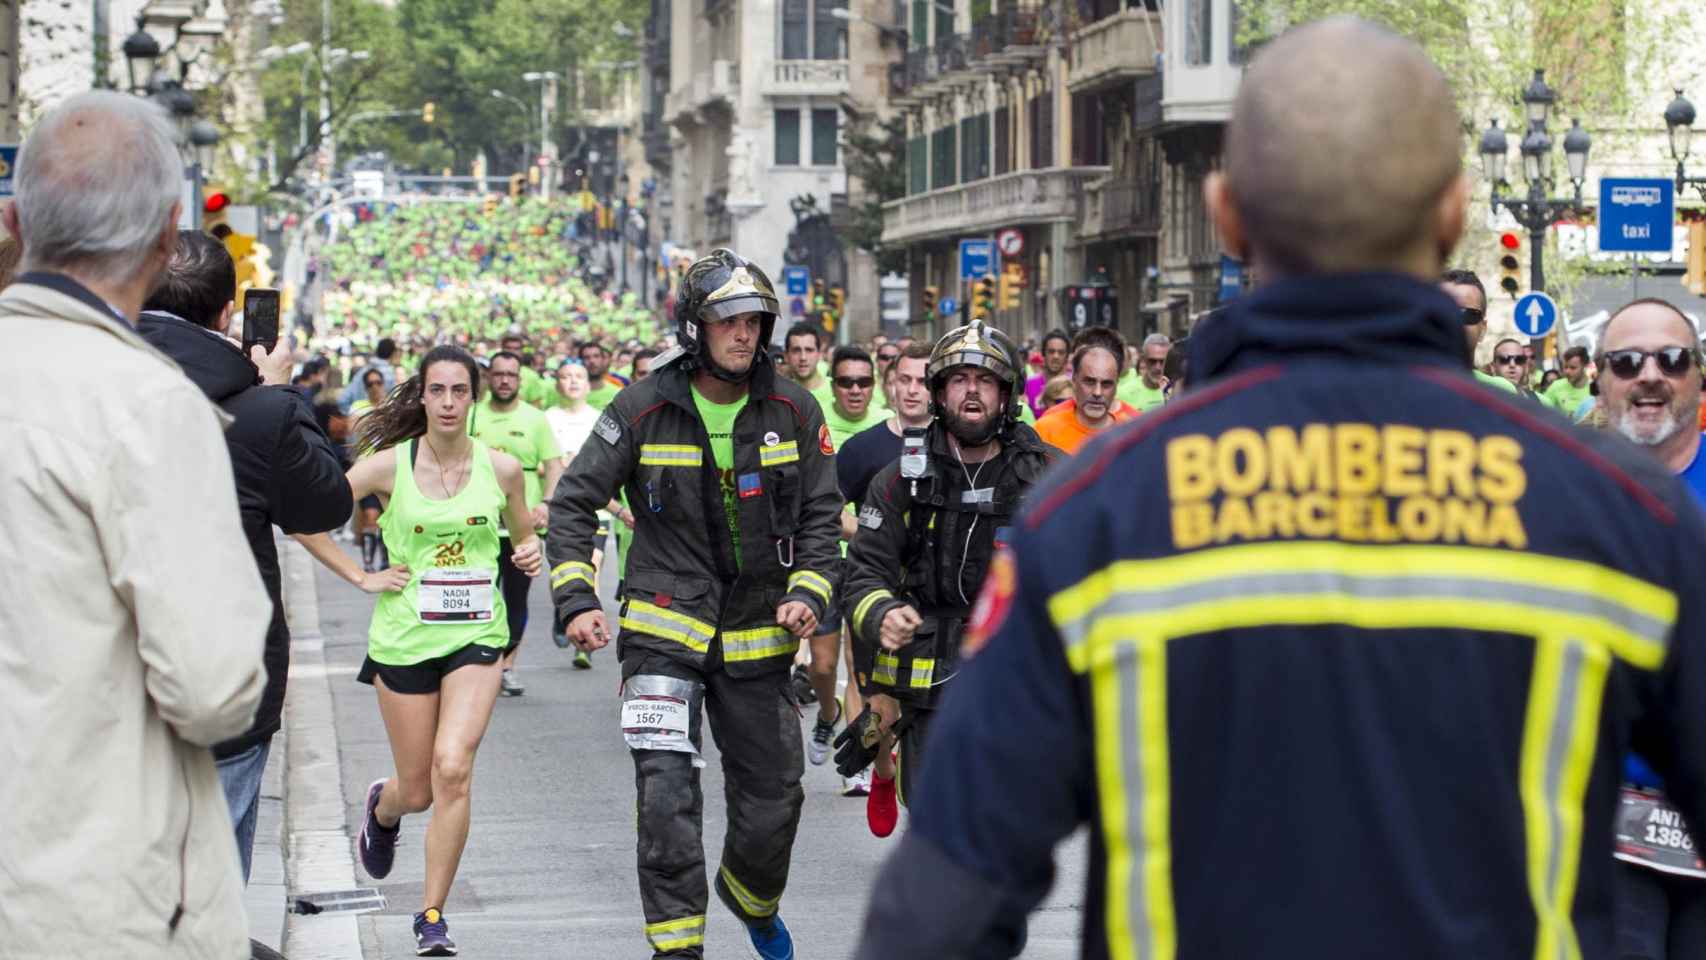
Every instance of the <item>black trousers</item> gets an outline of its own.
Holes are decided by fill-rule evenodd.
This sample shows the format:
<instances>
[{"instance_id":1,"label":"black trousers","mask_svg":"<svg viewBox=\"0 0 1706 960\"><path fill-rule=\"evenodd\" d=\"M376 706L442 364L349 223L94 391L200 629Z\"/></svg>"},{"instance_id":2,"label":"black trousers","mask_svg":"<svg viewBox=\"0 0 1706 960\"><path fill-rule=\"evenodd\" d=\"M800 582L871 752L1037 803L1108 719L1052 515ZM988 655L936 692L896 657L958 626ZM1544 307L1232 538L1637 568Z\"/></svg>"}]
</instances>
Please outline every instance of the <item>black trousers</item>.
<instances>
[{"instance_id":1,"label":"black trousers","mask_svg":"<svg viewBox=\"0 0 1706 960\"><path fill-rule=\"evenodd\" d=\"M702 708L692 710L688 738L699 749L703 718L707 716L723 765L728 823L715 888L723 903L750 926L766 926L775 915L787 881L792 849L803 803L803 751L798 710L791 701L786 670L746 679L734 679L718 668L701 672L662 655L630 648L624 651L623 680L652 674L703 684ZM648 937L656 957L702 959L704 919L708 897L702 829L703 800L697 754L669 750L633 749L637 794L638 876Z\"/></svg>"},{"instance_id":2,"label":"black trousers","mask_svg":"<svg viewBox=\"0 0 1706 960\"><path fill-rule=\"evenodd\" d=\"M509 642L504 651L506 655L519 649L528 621L528 597L533 578L521 572L513 563L513 545L510 538L504 537L500 542L498 569L499 588L505 604L507 624L509 632Z\"/></svg>"},{"instance_id":3,"label":"black trousers","mask_svg":"<svg viewBox=\"0 0 1706 960\"><path fill-rule=\"evenodd\" d=\"M1706 957L1706 880L1692 877L1674 876L1618 860L1616 867L1616 924L1617 956L1622 960L1671 960Z\"/></svg>"},{"instance_id":4,"label":"black trousers","mask_svg":"<svg viewBox=\"0 0 1706 960\"><path fill-rule=\"evenodd\" d=\"M925 746L929 728L935 712L933 708L925 708L906 705L902 709L913 719L898 739L898 755L896 767L896 785L898 798L903 805L907 805L909 792L914 786L923 766Z\"/></svg>"}]
</instances>

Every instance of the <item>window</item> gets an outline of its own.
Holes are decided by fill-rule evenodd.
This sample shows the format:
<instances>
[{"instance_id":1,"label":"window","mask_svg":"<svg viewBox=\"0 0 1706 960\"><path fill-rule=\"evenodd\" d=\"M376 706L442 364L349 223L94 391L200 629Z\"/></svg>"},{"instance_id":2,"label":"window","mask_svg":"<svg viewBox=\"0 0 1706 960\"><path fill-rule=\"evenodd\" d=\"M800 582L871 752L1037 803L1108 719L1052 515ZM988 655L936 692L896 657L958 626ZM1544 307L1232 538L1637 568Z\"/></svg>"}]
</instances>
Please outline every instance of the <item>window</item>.
<instances>
[{"instance_id":1,"label":"window","mask_svg":"<svg viewBox=\"0 0 1706 960\"><path fill-rule=\"evenodd\" d=\"M800 113L796 110L776 110L774 114L775 136L775 153L774 164L778 166L797 166L800 162L801 134L800 127Z\"/></svg>"},{"instance_id":2,"label":"window","mask_svg":"<svg viewBox=\"0 0 1706 960\"><path fill-rule=\"evenodd\" d=\"M908 192L914 194L925 192L929 189L928 178L928 139L923 135L907 140Z\"/></svg>"},{"instance_id":3,"label":"window","mask_svg":"<svg viewBox=\"0 0 1706 960\"><path fill-rule=\"evenodd\" d=\"M929 15L931 7L931 0L912 0L911 7L912 12L910 36L911 46L915 48L923 48L929 45L928 33L930 20Z\"/></svg>"},{"instance_id":4,"label":"window","mask_svg":"<svg viewBox=\"0 0 1706 960\"><path fill-rule=\"evenodd\" d=\"M1010 172L1013 167L1012 158L1010 108L1003 106L994 111L994 174L999 175Z\"/></svg>"},{"instance_id":5,"label":"window","mask_svg":"<svg viewBox=\"0 0 1706 960\"><path fill-rule=\"evenodd\" d=\"M811 164L818 166L835 166L838 162L838 113L836 109L812 109L811 114Z\"/></svg>"},{"instance_id":6,"label":"window","mask_svg":"<svg viewBox=\"0 0 1706 960\"><path fill-rule=\"evenodd\" d=\"M931 160L932 164L931 177L931 186L934 190L956 184L956 127L951 124L931 134Z\"/></svg>"},{"instance_id":7,"label":"window","mask_svg":"<svg viewBox=\"0 0 1706 960\"><path fill-rule=\"evenodd\" d=\"M968 182L989 176L989 115L985 113L962 120L960 124L961 156L961 182Z\"/></svg>"},{"instance_id":8,"label":"window","mask_svg":"<svg viewBox=\"0 0 1706 960\"><path fill-rule=\"evenodd\" d=\"M780 0L781 28L781 60L817 59L822 60L846 59L846 23L834 17L834 10L845 7L846 0Z\"/></svg>"},{"instance_id":9,"label":"window","mask_svg":"<svg viewBox=\"0 0 1706 960\"><path fill-rule=\"evenodd\" d=\"M1210 64L1212 57L1212 8L1215 0L1186 0L1184 5L1185 27L1185 63L1190 66L1200 66Z\"/></svg>"},{"instance_id":10,"label":"window","mask_svg":"<svg viewBox=\"0 0 1706 960\"><path fill-rule=\"evenodd\" d=\"M1053 115L1053 92L1047 90L1030 101L1031 169L1044 169L1052 166L1054 162L1053 151L1054 132Z\"/></svg>"}]
</instances>

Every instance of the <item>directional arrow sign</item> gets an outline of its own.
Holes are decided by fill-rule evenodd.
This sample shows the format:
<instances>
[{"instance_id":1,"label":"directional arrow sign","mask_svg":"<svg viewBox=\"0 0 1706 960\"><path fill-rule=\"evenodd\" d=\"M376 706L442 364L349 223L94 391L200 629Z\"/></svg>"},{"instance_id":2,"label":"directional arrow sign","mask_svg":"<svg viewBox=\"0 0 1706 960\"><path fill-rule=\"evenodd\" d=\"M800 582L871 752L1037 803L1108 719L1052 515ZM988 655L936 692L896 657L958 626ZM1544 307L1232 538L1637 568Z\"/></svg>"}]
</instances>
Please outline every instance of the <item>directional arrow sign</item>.
<instances>
[{"instance_id":1,"label":"directional arrow sign","mask_svg":"<svg viewBox=\"0 0 1706 960\"><path fill-rule=\"evenodd\" d=\"M1558 310L1554 301L1545 293L1531 292L1518 300L1515 306L1515 325L1520 332L1529 337L1541 337L1547 335L1552 329L1558 320Z\"/></svg>"}]
</instances>

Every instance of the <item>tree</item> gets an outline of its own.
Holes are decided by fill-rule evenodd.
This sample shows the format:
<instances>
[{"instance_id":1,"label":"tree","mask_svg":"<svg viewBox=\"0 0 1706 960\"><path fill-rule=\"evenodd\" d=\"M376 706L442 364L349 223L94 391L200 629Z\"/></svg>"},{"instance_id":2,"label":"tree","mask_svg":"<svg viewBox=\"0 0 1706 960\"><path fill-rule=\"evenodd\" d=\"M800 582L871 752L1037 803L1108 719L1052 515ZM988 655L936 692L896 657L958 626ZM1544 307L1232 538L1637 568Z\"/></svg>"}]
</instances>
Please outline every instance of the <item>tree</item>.
<instances>
[{"instance_id":1,"label":"tree","mask_svg":"<svg viewBox=\"0 0 1706 960\"><path fill-rule=\"evenodd\" d=\"M860 184L859 202L849 205L848 221L841 231L850 244L875 256L879 273L905 273L907 268L905 247L885 248L881 241L883 226L883 203L904 197L906 193L905 119L898 115L887 117L873 111L862 112L843 102L843 111L847 118L842 141L844 162L849 176Z\"/></svg>"}]
</instances>

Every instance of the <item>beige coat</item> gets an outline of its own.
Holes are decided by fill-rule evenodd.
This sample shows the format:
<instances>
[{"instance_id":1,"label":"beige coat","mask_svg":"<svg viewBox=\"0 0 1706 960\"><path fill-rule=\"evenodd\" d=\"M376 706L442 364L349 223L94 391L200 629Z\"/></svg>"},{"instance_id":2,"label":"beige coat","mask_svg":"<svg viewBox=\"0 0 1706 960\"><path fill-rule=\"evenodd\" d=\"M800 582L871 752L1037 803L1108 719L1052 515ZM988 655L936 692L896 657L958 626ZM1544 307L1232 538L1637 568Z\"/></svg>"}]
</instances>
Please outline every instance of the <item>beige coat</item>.
<instances>
[{"instance_id":1,"label":"beige coat","mask_svg":"<svg viewBox=\"0 0 1706 960\"><path fill-rule=\"evenodd\" d=\"M208 747L247 729L263 689L262 647L271 608L239 522L231 469L217 411L190 382L111 313L44 286L18 283L0 294L0 646L0 955L12 960L83 958L247 958L247 926L231 823Z\"/></svg>"}]
</instances>

